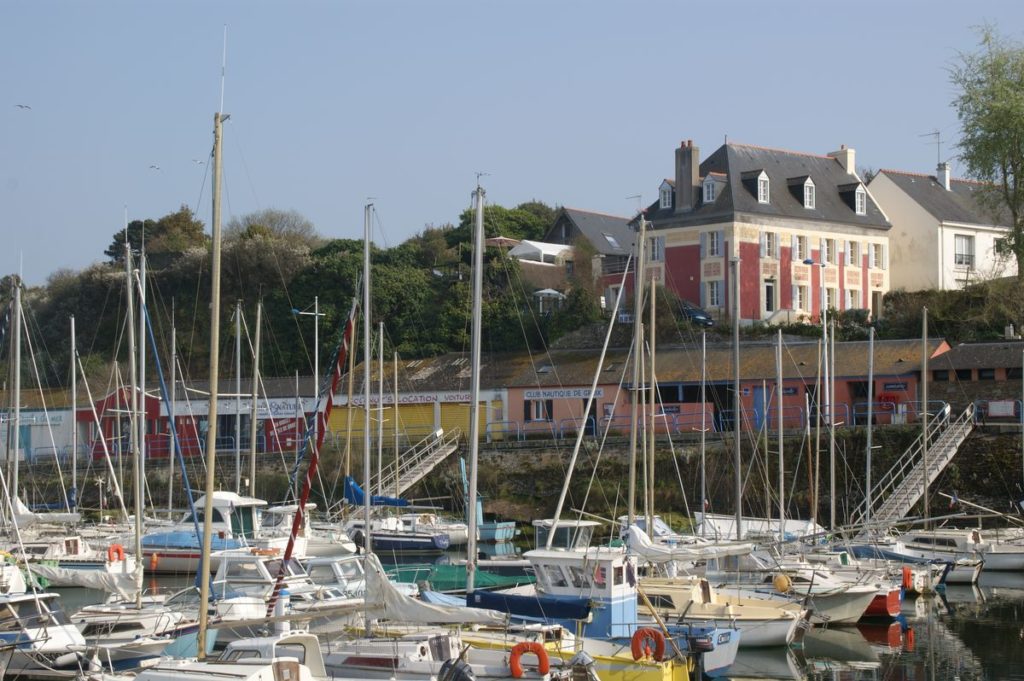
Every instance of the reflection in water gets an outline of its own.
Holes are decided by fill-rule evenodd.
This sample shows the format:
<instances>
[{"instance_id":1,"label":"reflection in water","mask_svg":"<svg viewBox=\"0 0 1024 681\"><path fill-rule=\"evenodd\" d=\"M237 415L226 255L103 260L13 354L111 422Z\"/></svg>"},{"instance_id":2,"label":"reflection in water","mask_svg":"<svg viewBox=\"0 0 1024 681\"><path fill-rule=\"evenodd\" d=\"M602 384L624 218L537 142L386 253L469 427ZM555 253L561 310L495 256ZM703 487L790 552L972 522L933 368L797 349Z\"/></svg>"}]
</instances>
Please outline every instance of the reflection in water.
<instances>
[{"instance_id":1,"label":"reflection in water","mask_svg":"<svg viewBox=\"0 0 1024 681\"><path fill-rule=\"evenodd\" d=\"M806 636L803 649L789 652L783 649L755 651L742 650L730 679L752 679L845 680L981 681L991 679L1024 681L1024 575L983 573L980 585L949 587L943 597L915 599L904 602L901 620L812 630Z\"/></svg>"}]
</instances>

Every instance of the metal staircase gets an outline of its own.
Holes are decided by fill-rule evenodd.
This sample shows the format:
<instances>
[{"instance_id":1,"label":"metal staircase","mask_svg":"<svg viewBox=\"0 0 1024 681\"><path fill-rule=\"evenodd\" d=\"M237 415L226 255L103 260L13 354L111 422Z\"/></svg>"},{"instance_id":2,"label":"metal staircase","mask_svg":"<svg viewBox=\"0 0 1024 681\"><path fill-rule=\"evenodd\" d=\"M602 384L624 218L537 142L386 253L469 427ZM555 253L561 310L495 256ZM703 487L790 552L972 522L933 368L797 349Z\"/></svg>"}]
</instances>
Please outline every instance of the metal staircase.
<instances>
[{"instance_id":1,"label":"metal staircase","mask_svg":"<svg viewBox=\"0 0 1024 681\"><path fill-rule=\"evenodd\" d=\"M379 477L375 476L370 480L375 494L392 495L400 495L429 473L442 461L456 450L461 436L461 430L456 428L446 433L441 429L430 434L400 456L397 468L394 462L383 468Z\"/></svg>"},{"instance_id":2,"label":"metal staircase","mask_svg":"<svg viewBox=\"0 0 1024 681\"><path fill-rule=\"evenodd\" d=\"M972 404L954 419L950 418L951 411L948 404L928 423L927 440L927 472L923 460L923 435L919 437L872 489L872 510L870 514L871 526L884 526L902 519L921 498L925 487L924 478L927 473L927 484L933 482L952 459L974 426L974 408ZM866 502L859 505L855 513L853 525L858 526L865 524L868 517Z\"/></svg>"}]
</instances>

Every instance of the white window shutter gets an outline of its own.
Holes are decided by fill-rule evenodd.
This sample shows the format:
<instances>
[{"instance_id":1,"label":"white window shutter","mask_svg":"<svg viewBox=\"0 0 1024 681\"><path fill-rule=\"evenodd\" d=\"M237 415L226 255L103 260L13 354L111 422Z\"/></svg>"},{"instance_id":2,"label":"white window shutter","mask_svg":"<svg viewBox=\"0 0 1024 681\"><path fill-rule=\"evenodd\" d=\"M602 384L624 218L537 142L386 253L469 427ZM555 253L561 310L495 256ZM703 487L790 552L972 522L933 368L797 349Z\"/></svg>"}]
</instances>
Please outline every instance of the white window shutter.
<instances>
[{"instance_id":1,"label":"white window shutter","mask_svg":"<svg viewBox=\"0 0 1024 681\"><path fill-rule=\"evenodd\" d=\"M767 251L766 244L767 238L765 233L761 232L759 235L759 243L760 257L763 258L767 256Z\"/></svg>"},{"instance_id":2,"label":"white window shutter","mask_svg":"<svg viewBox=\"0 0 1024 681\"><path fill-rule=\"evenodd\" d=\"M875 267L875 252L874 245L869 242L866 243L867 255L867 266L869 270Z\"/></svg>"},{"instance_id":3,"label":"white window shutter","mask_svg":"<svg viewBox=\"0 0 1024 681\"><path fill-rule=\"evenodd\" d=\"M707 238L707 232L701 232L699 236L700 250L700 258L706 258Z\"/></svg>"},{"instance_id":4,"label":"white window shutter","mask_svg":"<svg viewBox=\"0 0 1024 681\"><path fill-rule=\"evenodd\" d=\"M702 308L706 306L706 300L707 298L706 291L709 284L703 283L699 285L699 304Z\"/></svg>"},{"instance_id":5,"label":"white window shutter","mask_svg":"<svg viewBox=\"0 0 1024 681\"><path fill-rule=\"evenodd\" d=\"M791 286L791 309L797 309L799 300L799 287L795 284Z\"/></svg>"},{"instance_id":6,"label":"white window shutter","mask_svg":"<svg viewBox=\"0 0 1024 681\"><path fill-rule=\"evenodd\" d=\"M819 240L819 256L818 260L823 263L827 261L825 259L826 251L826 240L823 236Z\"/></svg>"},{"instance_id":7,"label":"white window shutter","mask_svg":"<svg viewBox=\"0 0 1024 681\"><path fill-rule=\"evenodd\" d=\"M795 259L797 255L798 247L798 238L796 234L791 235L791 258Z\"/></svg>"},{"instance_id":8,"label":"white window shutter","mask_svg":"<svg viewBox=\"0 0 1024 681\"><path fill-rule=\"evenodd\" d=\"M883 243L882 248L882 261L879 265L881 269L888 269L888 245Z\"/></svg>"}]
</instances>

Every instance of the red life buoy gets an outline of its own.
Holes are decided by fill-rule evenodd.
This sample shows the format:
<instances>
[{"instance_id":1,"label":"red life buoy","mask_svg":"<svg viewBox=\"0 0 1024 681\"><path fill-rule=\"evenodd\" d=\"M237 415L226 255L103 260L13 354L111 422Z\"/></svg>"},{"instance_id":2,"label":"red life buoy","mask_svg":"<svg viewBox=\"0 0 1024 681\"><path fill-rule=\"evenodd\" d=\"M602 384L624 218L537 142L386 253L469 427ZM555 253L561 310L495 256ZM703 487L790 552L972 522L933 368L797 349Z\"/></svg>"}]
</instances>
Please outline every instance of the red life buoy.
<instances>
[{"instance_id":1,"label":"red life buoy","mask_svg":"<svg viewBox=\"0 0 1024 681\"><path fill-rule=\"evenodd\" d=\"M510 671L513 678L522 678L523 674L523 668L520 660L523 654L528 653L534 654L538 660L537 670L539 674L544 675L548 674L550 670L549 658L546 650L540 642L525 641L516 644L511 651L509 662Z\"/></svg>"},{"instance_id":2,"label":"red life buoy","mask_svg":"<svg viewBox=\"0 0 1024 681\"><path fill-rule=\"evenodd\" d=\"M663 634L660 630L649 627L641 627L636 630L631 639L631 650L633 659L637 661L645 657L651 656L656 661L663 661L665 652L665 639ZM651 653L651 648L653 644L653 656Z\"/></svg>"},{"instance_id":3,"label":"red life buoy","mask_svg":"<svg viewBox=\"0 0 1024 681\"><path fill-rule=\"evenodd\" d=\"M107 558L108 562L114 562L115 560L119 560L123 561L125 558L125 552L123 548L120 544L114 543L109 546L107 552Z\"/></svg>"}]
</instances>

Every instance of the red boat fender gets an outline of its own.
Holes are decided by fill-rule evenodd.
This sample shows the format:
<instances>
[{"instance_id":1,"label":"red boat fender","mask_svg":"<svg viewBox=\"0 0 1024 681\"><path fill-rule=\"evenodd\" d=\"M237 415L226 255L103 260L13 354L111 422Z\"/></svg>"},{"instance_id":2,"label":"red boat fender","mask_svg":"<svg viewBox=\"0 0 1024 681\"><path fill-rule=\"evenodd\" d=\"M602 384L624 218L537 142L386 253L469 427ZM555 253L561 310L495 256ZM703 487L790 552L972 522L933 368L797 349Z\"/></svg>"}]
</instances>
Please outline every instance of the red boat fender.
<instances>
[{"instance_id":1,"label":"red boat fender","mask_svg":"<svg viewBox=\"0 0 1024 681\"><path fill-rule=\"evenodd\" d=\"M912 570L909 566L905 565L902 568L902 586L904 590L911 591L914 587Z\"/></svg>"},{"instance_id":2,"label":"red boat fender","mask_svg":"<svg viewBox=\"0 0 1024 681\"><path fill-rule=\"evenodd\" d=\"M631 639L631 650L634 661L651 655L655 661L663 661L665 652L665 639L663 634L660 630L649 627L641 627L636 630ZM653 643L653 655L650 654Z\"/></svg>"},{"instance_id":3,"label":"red boat fender","mask_svg":"<svg viewBox=\"0 0 1024 681\"><path fill-rule=\"evenodd\" d=\"M537 672L542 675L548 674L550 670L550 665L548 655L546 650L540 642L526 641L517 644L512 648L509 661L509 665L512 677L518 679L523 677L523 671L521 660L522 655L526 653L532 653L537 657L538 661Z\"/></svg>"}]
</instances>

